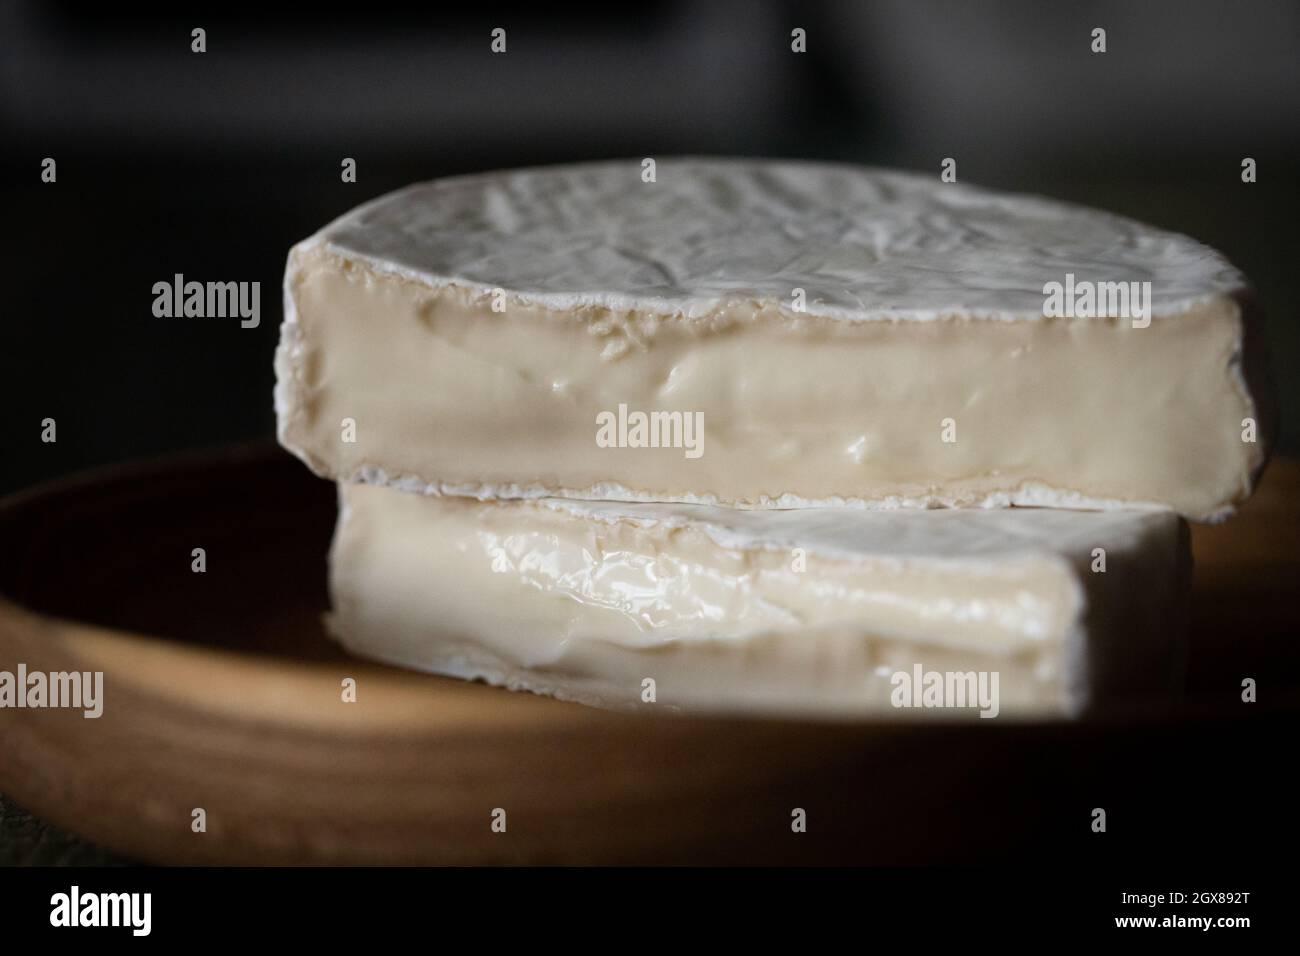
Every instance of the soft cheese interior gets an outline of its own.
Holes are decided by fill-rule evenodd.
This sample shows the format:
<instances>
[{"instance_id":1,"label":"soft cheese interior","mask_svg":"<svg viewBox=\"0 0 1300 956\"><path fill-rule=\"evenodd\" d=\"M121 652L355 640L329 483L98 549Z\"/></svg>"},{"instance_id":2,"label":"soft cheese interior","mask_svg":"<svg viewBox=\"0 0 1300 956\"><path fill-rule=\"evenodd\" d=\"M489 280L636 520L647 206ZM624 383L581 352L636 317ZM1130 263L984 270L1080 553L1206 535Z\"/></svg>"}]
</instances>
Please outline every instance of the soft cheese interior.
<instances>
[{"instance_id":1,"label":"soft cheese interior","mask_svg":"<svg viewBox=\"0 0 1300 956\"><path fill-rule=\"evenodd\" d=\"M1265 445L1243 441L1243 420L1258 414L1241 369L1244 325L1238 298L1217 294L1138 329L1127 319L992 320L948 316L926 321L850 321L795 314L774 305L741 300L689 319L594 307L558 310L507 298L505 312L493 311L493 295L449 284L437 288L316 246L292 254L286 288L291 310L277 358L280 438L318 473L336 479L394 483L408 489L477 495L557 495L582 498L703 501L748 507L795 506L853 500L876 506L943 504L1165 507L1197 519L1219 517L1248 494ZM603 447L597 440L599 414L618 414L620 404L630 411L700 414L704 429L698 456L683 448ZM352 440L344 440L344 420L356 422Z\"/></svg>"},{"instance_id":2,"label":"soft cheese interior","mask_svg":"<svg viewBox=\"0 0 1300 956\"><path fill-rule=\"evenodd\" d=\"M332 632L353 653L401 665L611 707L642 707L646 678L654 680L656 705L689 710L790 711L846 715L892 711L893 675L901 671L997 672L1002 715L1072 714L1099 700L1168 689L1181 657L1181 618L1189 572L1186 525L1173 514L1150 512L1091 513L1043 510L885 512L858 510L743 511L695 505L594 503L562 500L492 501L414 495L368 485L345 485L331 558Z\"/></svg>"}]
</instances>

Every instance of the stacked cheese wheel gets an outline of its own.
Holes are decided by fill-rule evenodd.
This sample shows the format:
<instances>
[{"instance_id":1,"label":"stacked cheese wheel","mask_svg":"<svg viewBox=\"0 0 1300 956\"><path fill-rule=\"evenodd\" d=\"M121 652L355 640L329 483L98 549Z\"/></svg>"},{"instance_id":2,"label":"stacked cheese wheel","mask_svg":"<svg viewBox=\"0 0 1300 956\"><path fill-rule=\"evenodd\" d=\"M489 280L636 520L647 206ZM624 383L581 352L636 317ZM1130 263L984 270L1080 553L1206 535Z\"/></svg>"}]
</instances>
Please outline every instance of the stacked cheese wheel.
<instances>
[{"instance_id":1,"label":"stacked cheese wheel","mask_svg":"<svg viewBox=\"0 0 1300 956\"><path fill-rule=\"evenodd\" d=\"M1220 520L1249 494L1264 460L1269 423L1260 411L1258 315L1243 277L1217 253L1189 239L1085 208L845 165L685 159L581 164L440 180L404 189L356 209L290 250L275 395L281 442L340 489L340 516L331 557L332 631L353 653L406 666L611 707L893 716L932 712L1024 716L1071 713L1177 687L1190 565L1186 520Z\"/></svg>"}]
</instances>

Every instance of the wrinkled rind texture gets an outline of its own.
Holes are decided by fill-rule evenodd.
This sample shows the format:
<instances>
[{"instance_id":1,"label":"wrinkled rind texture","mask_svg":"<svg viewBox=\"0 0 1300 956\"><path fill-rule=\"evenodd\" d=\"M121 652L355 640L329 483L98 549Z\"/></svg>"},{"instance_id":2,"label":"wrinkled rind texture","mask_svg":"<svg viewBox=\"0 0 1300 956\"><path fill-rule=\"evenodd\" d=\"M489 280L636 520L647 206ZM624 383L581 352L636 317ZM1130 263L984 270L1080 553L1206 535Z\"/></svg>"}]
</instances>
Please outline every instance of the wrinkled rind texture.
<instances>
[{"instance_id":1,"label":"wrinkled rind texture","mask_svg":"<svg viewBox=\"0 0 1300 956\"><path fill-rule=\"evenodd\" d=\"M641 182L641 162L630 160L536 168L445 179L410 186L352 210L302 245L326 244L331 250L431 285L455 284L486 291L497 289L549 308L599 307L692 316L704 315L729 300L790 301L795 288L805 289L808 313L846 319L925 319L958 312L996 319L1041 316L1044 284L1073 273L1078 281L1151 281L1156 311L1175 311L1207 295L1232 292L1246 285L1243 276L1217 252L1187 237L1070 203L939 182L939 178L836 164L681 158L658 162L655 182Z\"/></svg>"}]
</instances>

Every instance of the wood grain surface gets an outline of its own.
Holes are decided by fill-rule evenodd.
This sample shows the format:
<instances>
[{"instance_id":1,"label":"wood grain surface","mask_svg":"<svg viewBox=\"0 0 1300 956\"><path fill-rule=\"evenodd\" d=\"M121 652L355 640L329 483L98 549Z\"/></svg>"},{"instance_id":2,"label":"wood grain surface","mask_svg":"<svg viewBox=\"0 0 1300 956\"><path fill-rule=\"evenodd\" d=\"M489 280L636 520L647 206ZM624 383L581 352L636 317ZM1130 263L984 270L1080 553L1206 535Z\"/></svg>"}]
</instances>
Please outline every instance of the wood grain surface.
<instances>
[{"instance_id":1,"label":"wood grain surface","mask_svg":"<svg viewBox=\"0 0 1300 956\"><path fill-rule=\"evenodd\" d=\"M1195 528L1196 579L1188 698L1078 723L1020 724L1004 721L945 724L829 723L612 714L526 695L373 665L349 658L324 636L325 557L334 517L334 489L274 447L254 446L120 468L32 490L0 504L0 670L104 671L105 707L97 721L70 710L0 710L0 792L41 818L136 860L179 863L320 864L953 862L1022 859L1047 851L1105 858L1085 823L1090 807L1112 804L1153 853L1206 855L1278 836L1261 821L1286 788L1279 753L1297 733L1300 543L1300 462L1274 461L1258 494L1234 521ZM1209 830L1190 848L1184 836L1214 798L1241 811L1230 830ZM1249 764L1255 788L1249 805L1232 780L1205 767L1207 753ZM1240 702L1241 678L1259 680L1260 703ZM340 700L345 676L359 684L356 704ZM206 574L189 569L195 547L207 550ZM795 807L807 812L807 833L790 830ZM207 832L191 830L193 809L206 810ZM506 810L506 833L490 828L496 808Z\"/></svg>"}]
</instances>

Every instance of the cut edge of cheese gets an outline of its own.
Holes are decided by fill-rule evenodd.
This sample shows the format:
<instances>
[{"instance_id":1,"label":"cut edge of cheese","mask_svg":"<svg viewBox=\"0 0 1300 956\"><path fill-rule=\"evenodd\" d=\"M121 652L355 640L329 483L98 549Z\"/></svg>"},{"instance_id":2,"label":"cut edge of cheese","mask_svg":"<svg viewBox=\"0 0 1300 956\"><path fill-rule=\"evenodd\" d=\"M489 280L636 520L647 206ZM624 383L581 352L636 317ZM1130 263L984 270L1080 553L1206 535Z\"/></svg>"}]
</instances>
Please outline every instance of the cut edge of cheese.
<instances>
[{"instance_id":1,"label":"cut edge of cheese","mask_svg":"<svg viewBox=\"0 0 1300 956\"><path fill-rule=\"evenodd\" d=\"M1177 510L1194 520L1213 523L1229 518L1252 493L1267 463L1276 427L1276 414L1262 340L1262 321L1255 296L1243 294L1231 300L1239 318L1226 374L1240 403L1242 414L1257 419L1257 443L1246 448L1245 470L1233 491L1211 507L1196 511L1174 508L1169 502L1138 497L1126 498L1089 494L1047 482L1026 480L1009 488L967 489L955 494L933 489L920 494L828 495L804 495L788 491L741 500L707 493L648 490L609 480L584 485L550 484L534 481L457 481L393 469L372 461L347 470L313 450L303 415L312 400L312 388L304 379L305 345L290 284L295 273L292 267L286 273L285 316L275 357L277 377L274 393L278 441L317 474L330 480L384 485L415 493L473 497L478 499L563 497L576 499L639 502L666 501L764 509L774 508L847 507L885 510L945 507L1048 507L1091 510Z\"/></svg>"},{"instance_id":2,"label":"cut edge of cheese","mask_svg":"<svg viewBox=\"0 0 1300 956\"><path fill-rule=\"evenodd\" d=\"M352 653L402 666L615 709L638 709L642 677L656 678L660 704L685 711L803 714L830 717L889 716L887 675L914 665L940 670L999 672L1003 714L1010 717L1076 716L1112 701L1175 692L1181 677L1189 564L1187 524L1170 513L1040 511L883 513L751 512L683 505L628 505L548 500L497 502L415 497L388 489L340 485L340 519L331 550L331 633ZM1092 573L1092 545L1108 548L1106 572ZM788 568L790 548L803 547L806 571ZM962 716L942 709L925 716Z\"/></svg>"}]
</instances>

